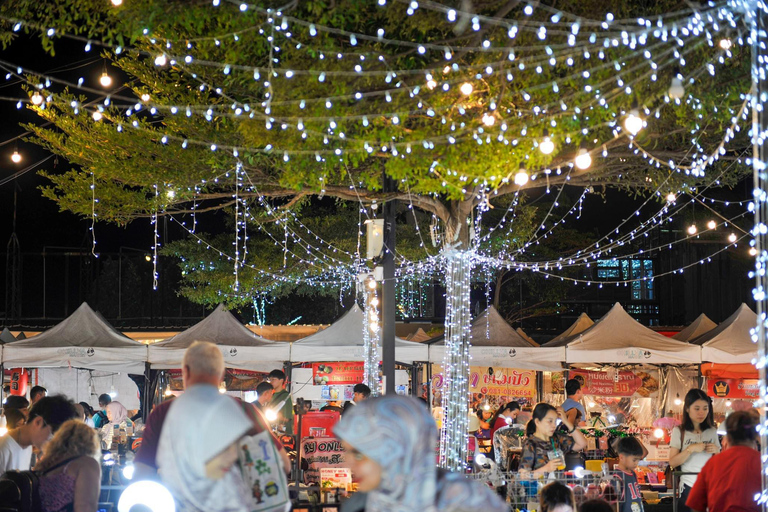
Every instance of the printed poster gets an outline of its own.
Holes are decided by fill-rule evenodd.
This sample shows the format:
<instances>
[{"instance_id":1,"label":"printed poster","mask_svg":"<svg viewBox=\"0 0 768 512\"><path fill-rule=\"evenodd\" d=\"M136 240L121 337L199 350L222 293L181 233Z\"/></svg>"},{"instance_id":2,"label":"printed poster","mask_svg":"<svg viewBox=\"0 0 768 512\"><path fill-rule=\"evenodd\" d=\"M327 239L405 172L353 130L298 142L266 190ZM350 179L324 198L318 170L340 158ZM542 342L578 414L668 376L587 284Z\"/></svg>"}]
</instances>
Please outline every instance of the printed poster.
<instances>
[{"instance_id":1,"label":"printed poster","mask_svg":"<svg viewBox=\"0 0 768 512\"><path fill-rule=\"evenodd\" d=\"M507 368L499 368L470 366L470 384L469 391L473 394L480 394L488 396L504 396L512 400L519 398L535 398L536 392L536 372L532 371ZM432 386L434 391L442 390L443 382L442 368L438 367L439 374L433 375Z\"/></svg>"},{"instance_id":2,"label":"printed poster","mask_svg":"<svg viewBox=\"0 0 768 512\"><path fill-rule=\"evenodd\" d=\"M364 362L360 361L356 362L312 363L313 377L313 381L315 385L353 385L364 382Z\"/></svg>"},{"instance_id":3,"label":"printed poster","mask_svg":"<svg viewBox=\"0 0 768 512\"><path fill-rule=\"evenodd\" d=\"M627 397L636 396L647 397L657 394L659 386L658 380L648 372L640 371L601 371L569 370L569 379L576 379L581 381L584 395L611 397Z\"/></svg>"},{"instance_id":4,"label":"printed poster","mask_svg":"<svg viewBox=\"0 0 768 512\"><path fill-rule=\"evenodd\" d=\"M707 379L707 392L710 397L717 398L742 399L756 400L759 396L759 381L755 379Z\"/></svg>"},{"instance_id":5,"label":"printed poster","mask_svg":"<svg viewBox=\"0 0 768 512\"><path fill-rule=\"evenodd\" d=\"M335 438L308 438L302 439L301 448L301 456L308 462L308 468L304 473L305 484L310 485L320 485L321 481L320 469L325 468L341 468L350 467L345 462L345 452L341 445L341 441Z\"/></svg>"}]
</instances>

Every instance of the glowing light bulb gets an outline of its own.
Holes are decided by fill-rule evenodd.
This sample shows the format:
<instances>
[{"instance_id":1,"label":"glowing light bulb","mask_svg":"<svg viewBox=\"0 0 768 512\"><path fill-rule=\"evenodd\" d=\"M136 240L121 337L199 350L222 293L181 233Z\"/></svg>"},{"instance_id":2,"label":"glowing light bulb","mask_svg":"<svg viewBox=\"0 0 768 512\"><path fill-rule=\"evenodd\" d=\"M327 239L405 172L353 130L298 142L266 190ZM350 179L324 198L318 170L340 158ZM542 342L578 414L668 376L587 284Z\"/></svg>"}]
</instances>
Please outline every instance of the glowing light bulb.
<instances>
[{"instance_id":1,"label":"glowing light bulb","mask_svg":"<svg viewBox=\"0 0 768 512\"><path fill-rule=\"evenodd\" d=\"M581 170L585 170L589 168L592 164L592 160L591 156L589 152L586 148L580 148L577 156L575 159L575 164L577 168Z\"/></svg>"},{"instance_id":2,"label":"glowing light bulb","mask_svg":"<svg viewBox=\"0 0 768 512\"><path fill-rule=\"evenodd\" d=\"M118 6L122 5L123 1L124 0L111 0L111 2L114 6Z\"/></svg>"},{"instance_id":3,"label":"glowing light bulb","mask_svg":"<svg viewBox=\"0 0 768 512\"><path fill-rule=\"evenodd\" d=\"M112 79L106 71L104 72L103 72L99 80L100 83L102 87L110 87L112 83Z\"/></svg>"},{"instance_id":4,"label":"glowing light bulb","mask_svg":"<svg viewBox=\"0 0 768 512\"><path fill-rule=\"evenodd\" d=\"M713 230L716 229L717 225L715 221L714 220L710 220L709 222L708 220L707 226L709 230Z\"/></svg>"},{"instance_id":5,"label":"glowing light bulb","mask_svg":"<svg viewBox=\"0 0 768 512\"><path fill-rule=\"evenodd\" d=\"M445 67L444 65L443 72L444 74L448 74L449 73L451 69L450 66L446 65Z\"/></svg>"},{"instance_id":6,"label":"glowing light bulb","mask_svg":"<svg viewBox=\"0 0 768 512\"><path fill-rule=\"evenodd\" d=\"M219 388L218 390L220 394L225 394L227 391L225 383L222 382L219 386Z\"/></svg>"},{"instance_id":7,"label":"glowing light bulb","mask_svg":"<svg viewBox=\"0 0 768 512\"><path fill-rule=\"evenodd\" d=\"M676 195L673 193L671 192L667 195L666 200L671 203L676 201Z\"/></svg>"},{"instance_id":8,"label":"glowing light bulb","mask_svg":"<svg viewBox=\"0 0 768 512\"><path fill-rule=\"evenodd\" d=\"M737 237L735 233L731 233L728 238L728 240L730 243L734 243L737 241Z\"/></svg>"},{"instance_id":9,"label":"glowing light bulb","mask_svg":"<svg viewBox=\"0 0 768 512\"><path fill-rule=\"evenodd\" d=\"M489 113L485 113L482 117L482 122L485 126L490 127L494 125L496 120L495 116Z\"/></svg>"},{"instance_id":10,"label":"glowing light bulb","mask_svg":"<svg viewBox=\"0 0 768 512\"><path fill-rule=\"evenodd\" d=\"M697 228L695 224L691 224L687 229L688 234L693 235L695 235L697 232Z\"/></svg>"},{"instance_id":11,"label":"glowing light bulb","mask_svg":"<svg viewBox=\"0 0 768 512\"><path fill-rule=\"evenodd\" d=\"M590 408L594 408L596 406L595 402L591 402L591 400L588 404L589 409Z\"/></svg>"},{"instance_id":12,"label":"glowing light bulb","mask_svg":"<svg viewBox=\"0 0 768 512\"><path fill-rule=\"evenodd\" d=\"M379 302L378 298L374 297L370 300L370 305L375 307L378 306Z\"/></svg>"},{"instance_id":13,"label":"glowing light bulb","mask_svg":"<svg viewBox=\"0 0 768 512\"><path fill-rule=\"evenodd\" d=\"M44 100L43 96L38 92L37 91L32 95L31 100L31 102L35 105L41 105Z\"/></svg>"},{"instance_id":14,"label":"glowing light bulb","mask_svg":"<svg viewBox=\"0 0 768 512\"><path fill-rule=\"evenodd\" d=\"M100 121L103 117L102 113L98 111L94 111L92 114L92 117L94 121Z\"/></svg>"},{"instance_id":15,"label":"glowing light bulb","mask_svg":"<svg viewBox=\"0 0 768 512\"><path fill-rule=\"evenodd\" d=\"M176 195L175 191L173 189L169 189L166 193L167 197L170 199L174 199Z\"/></svg>"},{"instance_id":16,"label":"glowing light bulb","mask_svg":"<svg viewBox=\"0 0 768 512\"><path fill-rule=\"evenodd\" d=\"M151 480L142 480L128 486L122 493L118 502L117 512L128 512L131 510L148 510L152 512L175 512L175 501L173 496L168 489L161 484Z\"/></svg>"},{"instance_id":17,"label":"glowing light bulb","mask_svg":"<svg viewBox=\"0 0 768 512\"><path fill-rule=\"evenodd\" d=\"M164 392L164 396L171 396L172 394L172 392L170 388L166 388Z\"/></svg>"},{"instance_id":18,"label":"glowing light bulb","mask_svg":"<svg viewBox=\"0 0 768 512\"><path fill-rule=\"evenodd\" d=\"M135 466L132 464L128 464L130 465L125 466L122 471L123 475L127 480L131 480L133 477L135 469Z\"/></svg>"},{"instance_id":19,"label":"glowing light bulb","mask_svg":"<svg viewBox=\"0 0 768 512\"><path fill-rule=\"evenodd\" d=\"M473 92L474 88L472 84L468 82L464 82L460 87L460 91L463 95L468 96Z\"/></svg>"},{"instance_id":20,"label":"glowing light bulb","mask_svg":"<svg viewBox=\"0 0 768 512\"><path fill-rule=\"evenodd\" d=\"M369 280L368 283L368 287L371 289L375 289L377 285L375 280Z\"/></svg>"},{"instance_id":21,"label":"glowing light bulb","mask_svg":"<svg viewBox=\"0 0 768 512\"><path fill-rule=\"evenodd\" d=\"M678 394L674 400L674 404L677 406L679 406L683 403L679 396Z\"/></svg>"},{"instance_id":22,"label":"glowing light bulb","mask_svg":"<svg viewBox=\"0 0 768 512\"><path fill-rule=\"evenodd\" d=\"M756 248L755 247L751 247L749 250L749 255L752 256L756 256L758 252Z\"/></svg>"},{"instance_id":23,"label":"glowing light bulb","mask_svg":"<svg viewBox=\"0 0 768 512\"><path fill-rule=\"evenodd\" d=\"M637 109L632 109L627 116L624 121L624 126L626 130L634 136L643 128L643 119L641 118Z\"/></svg>"},{"instance_id":24,"label":"glowing light bulb","mask_svg":"<svg viewBox=\"0 0 768 512\"><path fill-rule=\"evenodd\" d=\"M732 47L732 43L730 39L725 38L720 40L719 44L720 48L724 50L728 50Z\"/></svg>"},{"instance_id":25,"label":"glowing light bulb","mask_svg":"<svg viewBox=\"0 0 768 512\"><path fill-rule=\"evenodd\" d=\"M726 408L727 407L731 407L732 406L732 402L729 400L728 399L725 403Z\"/></svg>"},{"instance_id":26,"label":"glowing light bulb","mask_svg":"<svg viewBox=\"0 0 768 512\"><path fill-rule=\"evenodd\" d=\"M668 94L670 98L675 99L681 99L684 95L685 92L682 80L676 75L672 79L671 84L668 90Z\"/></svg>"},{"instance_id":27,"label":"glowing light bulb","mask_svg":"<svg viewBox=\"0 0 768 512\"><path fill-rule=\"evenodd\" d=\"M555 146L549 135L547 130L544 130L543 134L544 138L540 143L539 146L540 151L544 154L547 155L551 154L554 150Z\"/></svg>"},{"instance_id":28,"label":"glowing light bulb","mask_svg":"<svg viewBox=\"0 0 768 512\"><path fill-rule=\"evenodd\" d=\"M149 102L150 100L150 95L146 93L145 93L141 95L141 100L144 102Z\"/></svg>"},{"instance_id":29,"label":"glowing light bulb","mask_svg":"<svg viewBox=\"0 0 768 512\"><path fill-rule=\"evenodd\" d=\"M529 180L529 176L527 171L521 162L519 169L514 177L514 183L519 186L524 186Z\"/></svg>"},{"instance_id":30,"label":"glowing light bulb","mask_svg":"<svg viewBox=\"0 0 768 512\"><path fill-rule=\"evenodd\" d=\"M145 260L148 262L150 262L152 260L152 256L150 254L146 254L145 256Z\"/></svg>"},{"instance_id":31,"label":"glowing light bulb","mask_svg":"<svg viewBox=\"0 0 768 512\"><path fill-rule=\"evenodd\" d=\"M487 403L485 403L483 407L483 408L485 411L489 411L491 408L489 404Z\"/></svg>"},{"instance_id":32,"label":"glowing light bulb","mask_svg":"<svg viewBox=\"0 0 768 512\"><path fill-rule=\"evenodd\" d=\"M431 90L435 89L436 86L437 88L437 83L435 80L431 79L427 81L427 87Z\"/></svg>"},{"instance_id":33,"label":"glowing light bulb","mask_svg":"<svg viewBox=\"0 0 768 512\"><path fill-rule=\"evenodd\" d=\"M22 157L20 153L18 151L14 151L12 155L11 154L11 159L13 163L19 163L22 161Z\"/></svg>"},{"instance_id":34,"label":"glowing light bulb","mask_svg":"<svg viewBox=\"0 0 768 512\"><path fill-rule=\"evenodd\" d=\"M660 439L664 437L664 430L660 428L658 428L654 430L653 434L656 439Z\"/></svg>"},{"instance_id":35,"label":"glowing light bulb","mask_svg":"<svg viewBox=\"0 0 768 512\"><path fill-rule=\"evenodd\" d=\"M272 409L266 409L265 412L265 416L268 421L273 422L277 420L278 416L276 411Z\"/></svg>"},{"instance_id":36,"label":"glowing light bulb","mask_svg":"<svg viewBox=\"0 0 768 512\"><path fill-rule=\"evenodd\" d=\"M165 54L161 54L163 55L159 55L155 58L154 63L157 66L165 66L167 63L167 58Z\"/></svg>"}]
</instances>

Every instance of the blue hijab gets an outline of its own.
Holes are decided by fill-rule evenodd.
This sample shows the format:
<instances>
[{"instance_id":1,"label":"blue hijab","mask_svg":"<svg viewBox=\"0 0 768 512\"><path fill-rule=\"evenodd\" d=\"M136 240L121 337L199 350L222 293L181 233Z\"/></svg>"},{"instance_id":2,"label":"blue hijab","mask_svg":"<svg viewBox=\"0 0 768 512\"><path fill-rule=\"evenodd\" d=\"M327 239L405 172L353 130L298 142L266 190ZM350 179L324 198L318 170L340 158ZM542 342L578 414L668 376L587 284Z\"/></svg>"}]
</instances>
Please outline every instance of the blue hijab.
<instances>
[{"instance_id":1,"label":"blue hijab","mask_svg":"<svg viewBox=\"0 0 768 512\"><path fill-rule=\"evenodd\" d=\"M481 510L485 512L506 511L508 507L487 486L467 480L462 474L439 471L436 465L437 457L435 449L438 440L436 425L425 404L413 398L393 395L365 400L350 410L334 428L334 434L364 455L380 465L382 469L381 482L378 488L368 493L365 512L404 512L408 511L441 512L467 512Z\"/></svg>"}]
</instances>

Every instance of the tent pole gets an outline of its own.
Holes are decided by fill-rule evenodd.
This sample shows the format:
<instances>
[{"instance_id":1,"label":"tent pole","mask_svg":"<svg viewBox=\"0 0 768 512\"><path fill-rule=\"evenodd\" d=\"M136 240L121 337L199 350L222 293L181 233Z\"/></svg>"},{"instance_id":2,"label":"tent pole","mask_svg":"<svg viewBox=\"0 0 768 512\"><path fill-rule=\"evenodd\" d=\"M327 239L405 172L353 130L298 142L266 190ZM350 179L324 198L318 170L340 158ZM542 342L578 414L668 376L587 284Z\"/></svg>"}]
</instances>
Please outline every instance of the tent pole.
<instances>
[{"instance_id":1,"label":"tent pole","mask_svg":"<svg viewBox=\"0 0 768 512\"><path fill-rule=\"evenodd\" d=\"M428 405L430 412L433 410L432 386L432 363L428 361L427 365L427 377L426 381L427 389L427 397Z\"/></svg>"},{"instance_id":2,"label":"tent pole","mask_svg":"<svg viewBox=\"0 0 768 512\"><path fill-rule=\"evenodd\" d=\"M148 416L149 416L151 405L151 397L150 399L151 391L151 364L148 362L145 363L144 382L144 388L142 404L142 420L146 426Z\"/></svg>"},{"instance_id":3,"label":"tent pole","mask_svg":"<svg viewBox=\"0 0 768 512\"><path fill-rule=\"evenodd\" d=\"M411 396L415 397L419 397L419 384L420 364L415 362L410 366L411 374Z\"/></svg>"}]
</instances>

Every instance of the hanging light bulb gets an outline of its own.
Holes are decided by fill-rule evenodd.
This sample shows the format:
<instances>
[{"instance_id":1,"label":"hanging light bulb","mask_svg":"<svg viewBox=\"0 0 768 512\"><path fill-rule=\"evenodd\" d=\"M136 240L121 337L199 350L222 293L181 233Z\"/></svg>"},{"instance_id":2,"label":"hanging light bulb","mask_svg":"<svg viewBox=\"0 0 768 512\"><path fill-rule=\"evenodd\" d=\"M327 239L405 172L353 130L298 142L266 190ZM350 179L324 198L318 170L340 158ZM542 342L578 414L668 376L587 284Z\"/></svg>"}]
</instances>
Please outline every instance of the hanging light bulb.
<instances>
[{"instance_id":1,"label":"hanging light bulb","mask_svg":"<svg viewBox=\"0 0 768 512\"><path fill-rule=\"evenodd\" d=\"M632 108L626 117L624 121L624 128L630 133L634 136L643 128L644 121L640 116L637 106L637 101L633 100L632 104Z\"/></svg>"},{"instance_id":2,"label":"hanging light bulb","mask_svg":"<svg viewBox=\"0 0 768 512\"><path fill-rule=\"evenodd\" d=\"M514 183L519 186L524 186L529 180L529 176L527 171L525 168L523 163L520 163L519 169L515 175L514 179Z\"/></svg>"},{"instance_id":3,"label":"hanging light bulb","mask_svg":"<svg viewBox=\"0 0 768 512\"><path fill-rule=\"evenodd\" d=\"M688 228L687 230L688 234L693 235L695 235L697 232L697 228L695 224L691 224Z\"/></svg>"},{"instance_id":4,"label":"hanging light bulb","mask_svg":"<svg viewBox=\"0 0 768 512\"><path fill-rule=\"evenodd\" d=\"M111 2L113 5L114 6L118 6L122 5L123 1L124 0L111 0Z\"/></svg>"},{"instance_id":5,"label":"hanging light bulb","mask_svg":"<svg viewBox=\"0 0 768 512\"><path fill-rule=\"evenodd\" d=\"M168 189L166 193L166 195L168 198L169 199L174 199L176 195L175 190L171 189Z\"/></svg>"},{"instance_id":6,"label":"hanging light bulb","mask_svg":"<svg viewBox=\"0 0 768 512\"><path fill-rule=\"evenodd\" d=\"M728 399L725 403L726 408L727 407L731 407L732 406L732 402L729 400Z\"/></svg>"},{"instance_id":7,"label":"hanging light bulb","mask_svg":"<svg viewBox=\"0 0 768 512\"><path fill-rule=\"evenodd\" d=\"M472 84L468 82L464 82L460 87L460 91L463 95L468 96L472 93L474 89Z\"/></svg>"},{"instance_id":8,"label":"hanging light bulb","mask_svg":"<svg viewBox=\"0 0 768 512\"><path fill-rule=\"evenodd\" d=\"M730 243L734 243L737 241L737 237L735 233L731 233L728 238L728 240Z\"/></svg>"},{"instance_id":9,"label":"hanging light bulb","mask_svg":"<svg viewBox=\"0 0 768 512\"><path fill-rule=\"evenodd\" d=\"M675 69L673 72L673 77L670 86L668 90L668 96L673 99L681 99L685 92L682 80L679 70Z\"/></svg>"},{"instance_id":10,"label":"hanging light bulb","mask_svg":"<svg viewBox=\"0 0 768 512\"><path fill-rule=\"evenodd\" d=\"M22 157L20 153L16 150L14 150L13 155L12 153L11 158L12 162L17 164L21 162L22 161Z\"/></svg>"},{"instance_id":11,"label":"hanging light bulb","mask_svg":"<svg viewBox=\"0 0 768 512\"><path fill-rule=\"evenodd\" d=\"M710 220L709 222L708 220L707 226L709 230L713 230L716 229L717 225L715 221L714 220Z\"/></svg>"},{"instance_id":12,"label":"hanging light bulb","mask_svg":"<svg viewBox=\"0 0 768 512\"><path fill-rule=\"evenodd\" d=\"M368 287L371 289L375 289L377 285L375 280L371 279L368 282Z\"/></svg>"},{"instance_id":13,"label":"hanging light bulb","mask_svg":"<svg viewBox=\"0 0 768 512\"><path fill-rule=\"evenodd\" d=\"M150 95L146 93L145 93L141 95L141 100L146 103L150 101Z\"/></svg>"},{"instance_id":14,"label":"hanging light bulb","mask_svg":"<svg viewBox=\"0 0 768 512\"><path fill-rule=\"evenodd\" d=\"M751 247L749 250L749 255L754 257L755 256L756 256L758 252L756 248L755 247Z\"/></svg>"},{"instance_id":15,"label":"hanging light bulb","mask_svg":"<svg viewBox=\"0 0 768 512\"><path fill-rule=\"evenodd\" d=\"M654 430L653 434L656 439L660 439L664 437L664 430L660 428L658 428Z\"/></svg>"},{"instance_id":16,"label":"hanging light bulb","mask_svg":"<svg viewBox=\"0 0 768 512\"><path fill-rule=\"evenodd\" d=\"M586 146L586 141L582 141L579 151L575 159L575 164L577 168L581 170L585 170L589 168L592 163L592 159L590 154Z\"/></svg>"},{"instance_id":17,"label":"hanging light bulb","mask_svg":"<svg viewBox=\"0 0 768 512\"><path fill-rule=\"evenodd\" d=\"M732 47L732 43L730 39L726 38L720 40L719 44L720 48L727 51L728 50Z\"/></svg>"},{"instance_id":18,"label":"hanging light bulb","mask_svg":"<svg viewBox=\"0 0 768 512\"><path fill-rule=\"evenodd\" d=\"M31 101L33 105L41 105L44 100L43 96L39 93L40 92L35 91L31 98Z\"/></svg>"},{"instance_id":19,"label":"hanging light bulb","mask_svg":"<svg viewBox=\"0 0 768 512\"><path fill-rule=\"evenodd\" d=\"M101 76L99 80L101 86L106 88L111 86L112 82L112 79L106 71L104 71Z\"/></svg>"},{"instance_id":20,"label":"hanging light bulb","mask_svg":"<svg viewBox=\"0 0 768 512\"><path fill-rule=\"evenodd\" d=\"M551 154L554 150L555 146L549 135L548 129L544 129L543 134L543 140L539 144L539 148L542 153L546 155Z\"/></svg>"},{"instance_id":21,"label":"hanging light bulb","mask_svg":"<svg viewBox=\"0 0 768 512\"><path fill-rule=\"evenodd\" d=\"M225 394L227 391L226 386L224 382L221 382L219 386L219 393L221 394Z\"/></svg>"},{"instance_id":22,"label":"hanging light bulb","mask_svg":"<svg viewBox=\"0 0 768 512\"><path fill-rule=\"evenodd\" d=\"M166 388L163 395L167 397L172 395L172 391L169 386L168 388Z\"/></svg>"},{"instance_id":23,"label":"hanging light bulb","mask_svg":"<svg viewBox=\"0 0 768 512\"><path fill-rule=\"evenodd\" d=\"M489 113L485 113L482 117L482 122L485 126L490 127L494 125L496 120L495 116L493 114Z\"/></svg>"},{"instance_id":24,"label":"hanging light bulb","mask_svg":"<svg viewBox=\"0 0 768 512\"><path fill-rule=\"evenodd\" d=\"M676 398L674 399L674 403L677 407L678 406L682 405L683 402L682 401L680 398L679 392L677 395L676 393Z\"/></svg>"},{"instance_id":25,"label":"hanging light bulb","mask_svg":"<svg viewBox=\"0 0 768 512\"><path fill-rule=\"evenodd\" d=\"M160 54L162 55L159 55L155 58L154 63L157 66L165 66L167 63L167 58L165 54Z\"/></svg>"},{"instance_id":26,"label":"hanging light bulb","mask_svg":"<svg viewBox=\"0 0 768 512\"><path fill-rule=\"evenodd\" d=\"M676 201L676 196L674 193L670 192L666 197L667 202L668 202L672 203Z\"/></svg>"},{"instance_id":27,"label":"hanging light bulb","mask_svg":"<svg viewBox=\"0 0 768 512\"><path fill-rule=\"evenodd\" d=\"M435 89L435 86L436 88L438 84L437 83L434 79L429 79L427 82L427 87L431 90Z\"/></svg>"},{"instance_id":28,"label":"hanging light bulb","mask_svg":"<svg viewBox=\"0 0 768 512\"><path fill-rule=\"evenodd\" d=\"M94 111L92 114L92 117L94 121L100 121L103 117L102 113L98 111Z\"/></svg>"}]
</instances>

